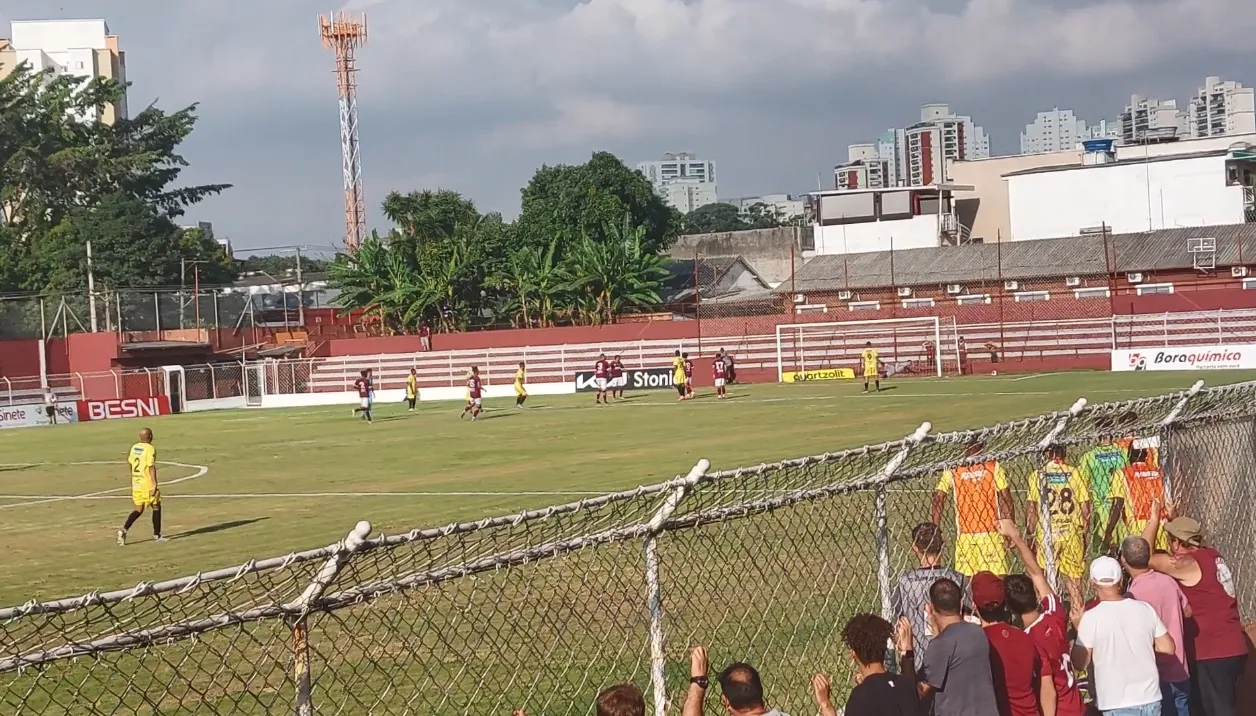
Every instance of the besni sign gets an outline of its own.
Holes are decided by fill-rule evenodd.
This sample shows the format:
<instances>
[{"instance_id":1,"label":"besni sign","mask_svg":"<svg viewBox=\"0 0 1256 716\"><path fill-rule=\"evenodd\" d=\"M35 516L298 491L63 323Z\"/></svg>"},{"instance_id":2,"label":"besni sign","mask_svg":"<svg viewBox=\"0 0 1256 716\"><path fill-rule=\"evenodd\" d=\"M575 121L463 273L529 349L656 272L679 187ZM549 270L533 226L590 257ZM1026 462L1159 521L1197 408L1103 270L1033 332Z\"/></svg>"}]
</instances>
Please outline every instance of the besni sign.
<instances>
[{"instance_id":1,"label":"besni sign","mask_svg":"<svg viewBox=\"0 0 1256 716\"><path fill-rule=\"evenodd\" d=\"M1111 352L1111 370L1116 372L1143 371L1235 370L1256 368L1256 345L1245 344L1241 345L1188 346L1129 350L1115 350Z\"/></svg>"},{"instance_id":2,"label":"besni sign","mask_svg":"<svg viewBox=\"0 0 1256 716\"><path fill-rule=\"evenodd\" d=\"M151 396L143 398L130 398L84 401L78 401L78 418L82 421L94 421L168 415L171 411L168 396Z\"/></svg>"},{"instance_id":3,"label":"besni sign","mask_svg":"<svg viewBox=\"0 0 1256 716\"><path fill-rule=\"evenodd\" d=\"M621 381L625 381L623 389L660 389L674 387L672 368L653 368L647 369L625 370ZM575 388L577 392L592 392L597 390L593 371L582 371L575 374ZM608 379L608 391L612 388L613 379Z\"/></svg>"}]
</instances>

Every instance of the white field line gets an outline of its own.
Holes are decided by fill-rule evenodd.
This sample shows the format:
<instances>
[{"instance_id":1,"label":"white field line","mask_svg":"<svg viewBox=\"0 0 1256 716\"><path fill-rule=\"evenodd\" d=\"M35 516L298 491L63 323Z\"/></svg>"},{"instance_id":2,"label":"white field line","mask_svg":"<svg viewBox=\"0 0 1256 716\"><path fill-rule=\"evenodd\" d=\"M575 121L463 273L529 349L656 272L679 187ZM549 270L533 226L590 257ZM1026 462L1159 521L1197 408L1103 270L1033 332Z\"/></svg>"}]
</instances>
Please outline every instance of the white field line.
<instances>
[{"instance_id":1,"label":"white field line","mask_svg":"<svg viewBox=\"0 0 1256 716\"><path fill-rule=\"evenodd\" d=\"M19 499L27 501L10 504L0 505L0 510L21 507L25 507L56 502L107 498L121 492L130 492L130 486L128 486L79 495L56 495L40 496L18 495L0 496L4 499ZM159 482L161 486L177 484L197 479L208 473L209 468L205 466L166 461L159 461L157 464L194 469L194 473L184 477ZM120 465L119 461L85 461L66 463L70 465ZM42 464L16 464L0 465L0 467L36 467ZM129 495L125 496L120 495L116 497L130 499Z\"/></svg>"},{"instance_id":2,"label":"white field line","mask_svg":"<svg viewBox=\"0 0 1256 716\"><path fill-rule=\"evenodd\" d=\"M285 499L333 498L462 497L525 497L536 496L585 497L603 495L606 491L455 491L448 492L428 491L424 492L321 492L313 493L291 492L163 495L163 502L173 500ZM47 501L80 501L129 500L129 495L103 494L83 495L0 495L0 499L23 499ZM787 494L794 490L749 490L749 494L768 495ZM890 489L892 493L907 493L932 494L932 489ZM33 502L8 507L39 503Z\"/></svg>"}]
</instances>

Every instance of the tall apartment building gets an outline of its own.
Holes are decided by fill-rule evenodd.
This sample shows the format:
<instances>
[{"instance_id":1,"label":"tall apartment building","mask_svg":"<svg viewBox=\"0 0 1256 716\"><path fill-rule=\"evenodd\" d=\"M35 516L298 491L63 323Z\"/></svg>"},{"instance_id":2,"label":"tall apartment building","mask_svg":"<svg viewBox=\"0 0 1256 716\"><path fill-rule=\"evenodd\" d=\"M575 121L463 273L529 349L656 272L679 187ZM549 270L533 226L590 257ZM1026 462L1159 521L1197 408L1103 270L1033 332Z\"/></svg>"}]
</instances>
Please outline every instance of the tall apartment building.
<instances>
[{"instance_id":1,"label":"tall apartment building","mask_svg":"<svg viewBox=\"0 0 1256 716\"><path fill-rule=\"evenodd\" d=\"M718 202L716 166L714 161L700 159L690 153L667 153L659 160L638 163L637 167L653 185L655 190L667 203L683 213L687 213L700 206Z\"/></svg>"},{"instance_id":2,"label":"tall apartment building","mask_svg":"<svg viewBox=\"0 0 1256 716\"><path fill-rule=\"evenodd\" d=\"M1120 122L1105 119L1096 124L1090 125L1086 128L1085 139L1110 139L1119 140L1121 137L1121 131Z\"/></svg>"},{"instance_id":3,"label":"tall apartment building","mask_svg":"<svg viewBox=\"0 0 1256 716\"><path fill-rule=\"evenodd\" d=\"M1187 134L1186 114L1179 109L1175 99L1166 100L1150 99L1140 95L1134 95L1119 118L1120 130L1120 140L1125 143L1138 142L1151 135L1171 134L1175 131L1179 137Z\"/></svg>"},{"instance_id":4,"label":"tall apartment building","mask_svg":"<svg viewBox=\"0 0 1256 716\"><path fill-rule=\"evenodd\" d=\"M1190 101L1188 107L1187 125L1191 136L1200 138L1250 133L1256 132L1256 104L1253 89L1234 81L1222 81L1219 77L1209 76Z\"/></svg>"},{"instance_id":5,"label":"tall apartment building","mask_svg":"<svg viewBox=\"0 0 1256 716\"><path fill-rule=\"evenodd\" d=\"M878 158L885 163L885 187L902 187L904 180L904 168L903 161L905 154L904 150L905 142L904 131L900 129L889 129L876 142Z\"/></svg>"},{"instance_id":6,"label":"tall apartment building","mask_svg":"<svg viewBox=\"0 0 1256 716\"><path fill-rule=\"evenodd\" d=\"M1073 110L1055 108L1051 111L1038 113L1033 123L1026 126L1020 137L1020 154L1040 154L1072 149L1083 139L1087 138L1087 125L1084 120L1077 118Z\"/></svg>"},{"instance_id":7,"label":"tall apartment building","mask_svg":"<svg viewBox=\"0 0 1256 716\"><path fill-rule=\"evenodd\" d=\"M852 144L848 148L848 161L834 168L834 185L836 189L884 188L893 185L889 183L890 162L882 157L879 152L879 143Z\"/></svg>"},{"instance_id":8,"label":"tall apartment building","mask_svg":"<svg viewBox=\"0 0 1256 716\"><path fill-rule=\"evenodd\" d=\"M990 154L989 139L984 129L974 123L970 117L954 115L947 104L927 104L922 107L920 122L904 130L904 159L905 184L911 186L925 186L945 181L947 163L951 161L988 158Z\"/></svg>"},{"instance_id":9,"label":"tall apartment building","mask_svg":"<svg viewBox=\"0 0 1256 716\"><path fill-rule=\"evenodd\" d=\"M126 84L125 53L120 50L118 36L111 34L104 19L12 21L10 40L0 40L0 78L11 73L16 66L25 62L36 71L49 71L53 74L80 77L86 82L95 77L107 78ZM110 123L129 116L125 97L120 101L99 109L90 110L80 119Z\"/></svg>"}]
</instances>

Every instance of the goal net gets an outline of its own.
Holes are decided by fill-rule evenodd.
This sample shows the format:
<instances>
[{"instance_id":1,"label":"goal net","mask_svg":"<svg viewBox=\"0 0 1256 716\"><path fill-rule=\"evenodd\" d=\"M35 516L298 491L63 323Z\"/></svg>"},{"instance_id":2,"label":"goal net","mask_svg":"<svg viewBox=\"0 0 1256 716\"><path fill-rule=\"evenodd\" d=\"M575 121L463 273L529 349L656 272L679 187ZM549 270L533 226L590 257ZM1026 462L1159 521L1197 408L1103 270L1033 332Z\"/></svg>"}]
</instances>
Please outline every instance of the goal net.
<instances>
[{"instance_id":1,"label":"goal net","mask_svg":"<svg viewBox=\"0 0 1256 716\"><path fill-rule=\"evenodd\" d=\"M830 372L839 369L854 370L857 378L861 373L860 356L868 342L876 350L885 376L940 376L959 372L958 335L953 318L924 317L912 318L808 323L779 325L776 330L776 353L779 382L796 382L841 377Z\"/></svg>"}]
</instances>

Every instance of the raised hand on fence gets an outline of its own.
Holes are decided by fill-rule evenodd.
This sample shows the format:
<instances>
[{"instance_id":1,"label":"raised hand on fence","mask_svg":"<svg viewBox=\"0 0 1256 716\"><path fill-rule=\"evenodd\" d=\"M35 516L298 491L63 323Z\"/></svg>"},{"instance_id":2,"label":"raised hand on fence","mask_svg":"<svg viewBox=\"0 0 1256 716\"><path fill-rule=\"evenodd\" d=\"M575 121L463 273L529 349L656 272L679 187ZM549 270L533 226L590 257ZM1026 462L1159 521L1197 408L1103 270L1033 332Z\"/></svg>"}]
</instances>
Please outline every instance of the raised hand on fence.
<instances>
[{"instance_id":1,"label":"raised hand on fence","mask_svg":"<svg viewBox=\"0 0 1256 716\"><path fill-rule=\"evenodd\" d=\"M822 673L816 673L812 679L812 689L814 699L820 711L821 716L836 716L837 712L832 703L831 696L831 682L828 676ZM857 674L856 678L857 684L860 678Z\"/></svg>"}]
</instances>

